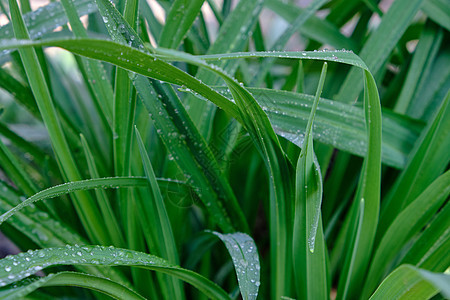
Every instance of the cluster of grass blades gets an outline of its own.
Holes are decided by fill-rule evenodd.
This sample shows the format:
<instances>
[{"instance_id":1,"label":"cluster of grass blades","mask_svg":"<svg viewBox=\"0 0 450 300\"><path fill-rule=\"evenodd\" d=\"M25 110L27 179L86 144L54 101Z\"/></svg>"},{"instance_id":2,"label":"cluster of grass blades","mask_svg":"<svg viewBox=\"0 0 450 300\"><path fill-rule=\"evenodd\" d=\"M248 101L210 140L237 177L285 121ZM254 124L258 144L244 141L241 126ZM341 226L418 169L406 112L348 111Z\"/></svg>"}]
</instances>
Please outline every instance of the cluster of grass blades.
<instances>
[{"instance_id":1,"label":"cluster of grass blades","mask_svg":"<svg viewBox=\"0 0 450 300\"><path fill-rule=\"evenodd\" d=\"M446 0L402 0L386 1L368 0L313 0L303 9L292 1L270 0L220 1L60 0L34 10L29 0L0 0L0 58L0 137L0 230L21 252L0 259L0 299L102 299L106 296L121 299L450 299L450 171L450 68L450 7ZM276 37L271 36L267 15L274 24L283 20L288 24ZM299 41L297 51L284 51L294 35Z\"/></svg>"}]
</instances>

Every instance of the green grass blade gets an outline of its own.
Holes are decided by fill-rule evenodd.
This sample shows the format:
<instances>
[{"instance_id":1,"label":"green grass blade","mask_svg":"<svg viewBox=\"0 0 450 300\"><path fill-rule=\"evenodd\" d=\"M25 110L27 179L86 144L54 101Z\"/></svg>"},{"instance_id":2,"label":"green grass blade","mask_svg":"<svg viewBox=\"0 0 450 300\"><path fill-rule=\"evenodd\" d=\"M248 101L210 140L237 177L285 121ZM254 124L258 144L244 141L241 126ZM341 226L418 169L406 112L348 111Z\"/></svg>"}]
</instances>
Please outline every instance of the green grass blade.
<instances>
[{"instance_id":1,"label":"green grass blade","mask_svg":"<svg viewBox=\"0 0 450 300\"><path fill-rule=\"evenodd\" d=\"M443 36L443 32L437 28L434 24L427 23L424 28L417 46L410 66L408 70L408 73L399 96L394 107L394 111L398 113L405 114L415 94L420 88L421 78L428 78L427 70L434 60L439 49Z\"/></svg>"},{"instance_id":2,"label":"green grass blade","mask_svg":"<svg viewBox=\"0 0 450 300\"><path fill-rule=\"evenodd\" d=\"M105 223L108 228L110 233L111 239L116 246L125 245L122 231L120 227L110 203L108 197L103 189L95 191L100 210L101 211L103 220L105 220ZM86 140L83 135L80 136L85 156L87 161L89 172L92 178L98 178L100 177L97 169L94 156L92 154L88 144Z\"/></svg>"},{"instance_id":3,"label":"green grass blade","mask_svg":"<svg viewBox=\"0 0 450 300\"><path fill-rule=\"evenodd\" d=\"M148 183L152 196L152 201L154 201L157 211L154 221L153 226L158 228L159 234L158 233L159 238L162 238L163 242L159 243L160 251L159 250L161 256L170 262L175 264L179 264L179 259L176 245L170 221L166 209L165 204L158 185L155 174L145 148L144 143L137 128L135 128L136 137L144 168ZM185 297L181 287L178 282L174 280L172 283L176 299L181 299Z\"/></svg>"},{"instance_id":4,"label":"green grass blade","mask_svg":"<svg viewBox=\"0 0 450 300\"><path fill-rule=\"evenodd\" d=\"M450 4L444 0L429 0L425 1L421 9L428 17L441 26L445 28L450 31Z\"/></svg>"},{"instance_id":5,"label":"green grass blade","mask_svg":"<svg viewBox=\"0 0 450 300\"><path fill-rule=\"evenodd\" d=\"M212 153L198 132L172 88L165 87L153 80L153 88L147 79L142 77L132 75L132 80L139 94L151 116L156 120L155 125L167 148L182 170L186 174L188 169L190 179L198 189L197 193L210 211L216 216L215 221L219 223L224 231L231 231L232 226L228 219L227 213L235 218L239 230L248 232L248 225L233 193L228 183L224 178ZM135 36L134 32L121 17L108 1L99 1L100 10L108 20L107 28L123 26L122 35L113 30L109 30L114 40L123 43L127 43L141 49L145 46L139 38L130 39L129 36ZM219 201L213 201L218 195ZM184 147L186 141L189 148ZM200 86L206 86L199 81ZM186 73L179 73L186 77ZM158 94L157 99L154 88ZM152 103L156 101L157 107ZM172 67L166 63L166 67ZM200 170L198 165L202 166ZM221 95L215 92L216 95Z\"/></svg>"},{"instance_id":6,"label":"green grass blade","mask_svg":"<svg viewBox=\"0 0 450 300\"><path fill-rule=\"evenodd\" d=\"M48 131L52 145L58 159L59 164L63 169L64 176L69 180L77 180L82 179L80 175L63 132L49 91L40 65L37 58L36 51L32 48L19 50L28 78L29 82L34 94L44 122ZM90 200L86 193L81 192L75 195L74 202L77 211L86 231L92 240L107 242L107 237L105 229L97 217L98 210ZM25 26L22 16L15 0L9 0L15 35L18 38L23 38L28 39L29 35Z\"/></svg>"},{"instance_id":7,"label":"green grass blade","mask_svg":"<svg viewBox=\"0 0 450 300\"><path fill-rule=\"evenodd\" d=\"M444 297L450 297L450 275L434 273L408 265L402 265L389 275L370 298L371 300L384 299L411 299L411 297L422 299L430 299L440 291Z\"/></svg>"},{"instance_id":8,"label":"green grass blade","mask_svg":"<svg viewBox=\"0 0 450 300\"><path fill-rule=\"evenodd\" d=\"M367 275L367 279L365 285L363 295L368 297L374 289L394 257L408 241L424 227L446 200L450 193L450 170L439 177L399 214L386 232L377 248L371 263L371 267Z\"/></svg>"},{"instance_id":9,"label":"green grass blade","mask_svg":"<svg viewBox=\"0 0 450 300\"><path fill-rule=\"evenodd\" d=\"M391 189L384 199L385 204L382 209L379 230L379 235L383 233L392 222L401 210L420 194L428 185L444 171L450 159L450 154L448 150L450 147L449 130L450 126L450 93L449 91L434 118L423 131L414 148L411 153L410 160Z\"/></svg>"},{"instance_id":10,"label":"green grass blade","mask_svg":"<svg viewBox=\"0 0 450 300\"><path fill-rule=\"evenodd\" d=\"M321 207L323 188L322 178L319 166L313 150L313 140L312 131L315 115L325 79L327 67L327 63L324 63L313 105L312 106L306 130L301 152L297 162L296 175L296 185L295 208L293 235L293 254L294 270L297 292L297 296L302 299L329 299L329 294L327 280L327 276L325 244L323 239L322 226L318 226L321 221Z\"/></svg>"},{"instance_id":11,"label":"green grass blade","mask_svg":"<svg viewBox=\"0 0 450 300\"><path fill-rule=\"evenodd\" d=\"M55 274L51 274L47 276L31 282L27 281L23 283L19 282L19 286L13 287L0 291L0 298L6 300L11 300L25 297L39 288L59 286L75 286L93 290L107 295L115 299L138 300L146 299L135 292L124 286L109 279L87 274L72 272L60 272Z\"/></svg>"},{"instance_id":12,"label":"green grass blade","mask_svg":"<svg viewBox=\"0 0 450 300\"><path fill-rule=\"evenodd\" d=\"M450 258L448 255L448 250L450 246L450 206L448 201L443 208L438 213L432 221L420 235L410 249L409 249L400 263L412 264L425 269L438 272L445 272L450 264Z\"/></svg>"},{"instance_id":13,"label":"green grass blade","mask_svg":"<svg viewBox=\"0 0 450 300\"><path fill-rule=\"evenodd\" d=\"M135 251L110 247L94 246L68 246L59 248L49 248L40 250L32 251L0 260L0 285L3 286L30 276L32 274L48 267L59 265L77 265L81 264L85 265L120 266L134 266L165 273L176 277L191 284L212 299L230 299L227 293L214 283L202 276L192 271L180 268L158 257Z\"/></svg>"},{"instance_id":14,"label":"green grass blade","mask_svg":"<svg viewBox=\"0 0 450 300\"><path fill-rule=\"evenodd\" d=\"M210 232L220 238L225 245L232 259L235 269L242 297L245 300L252 300L257 298L259 286L260 286L260 266L258 252L255 243L251 237L243 233L223 234L216 232Z\"/></svg>"},{"instance_id":15,"label":"green grass blade","mask_svg":"<svg viewBox=\"0 0 450 300\"><path fill-rule=\"evenodd\" d=\"M153 86L160 95L159 100L163 102L168 113L186 143L188 148L194 156L197 162L201 167L211 184L223 205L226 209L231 218L235 221L237 229L245 232L249 232L248 224L231 187L227 179L223 173L216 158L220 158L220 154L215 151L216 149L208 146L206 142L197 129L188 115L184 106L171 86L167 84L163 84L153 81Z\"/></svg>"},{"instance_id":16,"label":"green grass blade","mask_svg":"<svg viewBox=\"0 0 450 300\"><path fill-rule=\"evenodd\" d=\"M112 177L110 178L98 178L66 183L49 188L41 191L28 198L13 209L0 216L0 224L2 223L16 212L29 205L37 201L57 197L64 194L85 190L101 188L133 187L146 186L147 182L143 177Z\"/></svg>"},{"instance_id":17,"label":"green grass blade","mask_svg":"<svg viewBox=\"0 0 450 300\"><path fill-rule=\"evenodd\" d=\"M285 278L289 278L292 271L284 266L289 265L290 256L289 255L290 247L287 238L290 231L290 221L288 205L292 196L290 192L291 183L289 166L282 151L277 137L271 125L267 116L250 93L232 78L231 78L218 68L207 64L193 56L174 51L164 50L164 54L176 60L182 60L208 69L221 77L227 84L239 109L239 113L243 124L249 132L251 137L264 159L270 178L271 226L271 251L273 255L271 259L272 272L272 284L274 284L273 292L276 298L284 294L289 293L290 285Z\"/></svg>"},{"instance_id":18,"label":"green grass blade","mask_svg":"<svg viewBox=\"0 0 450 300\"><path fill-rule=\"evenodd\" d=\"M104 68L100 62L86 59L82 59L82 63L86 72L89 84L94 93L95 97L94 98L97 110L102 119L108 122L103 124L105 129L109 129L112 123L112 105L106 101L112 99L113 93L112 88L109 81L105 80L104 79L106 75ZM72 30L76 37L83 38L87 38L88 36L86 30L80 20L76 10L75 3L68 0L62 0L61 3L68 17Z\"/></svg>"},{"instance_id":19,"label":"green grass blade","mask_svg":"<svg viewBox=\"0 0 450 300\"><path fill-rule=\"evenodd\" d=\"M159 46L167 48L172 48L176 49L180 44L184 38L191 27L195 19L199 13L204 1L205 0L193 0L189 1L183 0L177 0L173 2L165 21L165 25L161 33L159 40Z\"/></svg>"},{"instance_id":20,"label":"green grass blade","mask_svg":"<svg viewBox=\"0 0 450 300\"><path fill-rule=\"evenodd\" d=\"M347 253L345 263L339 283L338 294L338 299L352 297L358 293L362 281L370 260L377 227L380 201L381 169L381 111L378 93L375 81L369 71L364 70L365 84L365 92L364 103L365 117L368 139L368 150L363 164L363 168L352 209L354 211L359 210L359 203L364 206L363 212L364 212L360 225L356 226L356 213L352 213L352 219L353 225L347 236L348 241L354 240L355 242ZM357 239L358 232L364 232ZM358 226L361 230L355 230Z\"/></svg>"},{"instance_id":21,"label":"green grass blade","mask_svg":"<svg viewBox=\"0 0 450 300\"><path fill-rule=\"evenodd\" d=\"M377 74L389 56L392 50L398 42L404 32L413 18L421 7L423 0L399 0L394 2L382 18L381 22L377 29L370 36L359 53L359 55L365 62L373 74ZM356 100L363 88L363 86L359 70L353 68L346 78L341 88L337 97L341 101L350 103Z\"/></svg>"}]
</instances>

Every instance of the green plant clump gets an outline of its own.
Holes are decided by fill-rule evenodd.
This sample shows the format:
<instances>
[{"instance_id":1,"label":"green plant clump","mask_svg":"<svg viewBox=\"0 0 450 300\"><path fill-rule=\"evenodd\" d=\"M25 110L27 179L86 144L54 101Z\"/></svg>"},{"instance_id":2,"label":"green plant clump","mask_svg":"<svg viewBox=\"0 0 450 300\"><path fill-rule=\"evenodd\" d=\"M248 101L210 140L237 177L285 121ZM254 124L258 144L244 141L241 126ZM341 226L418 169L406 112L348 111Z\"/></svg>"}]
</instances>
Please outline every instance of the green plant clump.
<instances>
[{"instance_id":1,"label":"green plant clump","mask_svg":"<svg viewBox=\"0 0 450 300\"><path fill-rule=\"evenodd\" d=\"M4 258L0 258L0 299L312 299L450 299L450 150L450 3L445 0L313 0L301 5L292 0L147 0L53 0L37 9L31 0L0 0L0 226Z\"/></svg>"}]
</instances>

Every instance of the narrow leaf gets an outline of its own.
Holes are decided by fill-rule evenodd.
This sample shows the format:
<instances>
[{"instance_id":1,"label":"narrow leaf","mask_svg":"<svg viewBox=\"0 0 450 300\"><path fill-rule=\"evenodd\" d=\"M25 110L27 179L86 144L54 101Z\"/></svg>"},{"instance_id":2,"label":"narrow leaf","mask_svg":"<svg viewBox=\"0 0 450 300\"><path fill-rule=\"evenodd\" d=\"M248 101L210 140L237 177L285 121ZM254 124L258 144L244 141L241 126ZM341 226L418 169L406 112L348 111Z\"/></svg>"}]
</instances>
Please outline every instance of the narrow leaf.
<instances>
[{"instance_id":1,"label":"narrow leaf","mask_svg":"<svg viewBox=\"0 0 450 300\"><path fill-rule=\"evenodd\" d=\"M241 293L244 300L248 300L257 299L258 291L260 284L260 265L258 253L255 243L251 237L243 233L223 234L216 232L210 232L220 238L225 245L232 259L235 269Z\"/></svg>"},{"instance_id":2,"label":"narrow leaf","mask_svg":"<svg viewBox=\"0 0 450 300\"><path fill-rule=\"evenodd\" d=\"M440 274L431 272L408 265L402 265L394 271L386 278L375 292L370 298L371 300L386 299L411 299L411 297L423 299L429 299L439 292L441 292L445 298L450 297L450 275L446 274Z\"/></svg>"},{"instance_id":3,"label":"narrow leaf","mask_svg":"<svg viewBox=\"0 0 450 300\"><path fill-rule=\"evenodd\" d=\"M30 250L19 255L11 256L0 260L0 286L4 286L30 276L30 275L48 267L60 265L75 265L128 266L139 267L165 273L176 277L191 284L205 294L205 295L214 299L230 299L227 293L214 283L202 276L192 271L181 268L155 256L130 250L111 247L93 246L73 246L67 245L66 247L56 248L50 248L39 250Z\"/></svg>"}]
</instances>

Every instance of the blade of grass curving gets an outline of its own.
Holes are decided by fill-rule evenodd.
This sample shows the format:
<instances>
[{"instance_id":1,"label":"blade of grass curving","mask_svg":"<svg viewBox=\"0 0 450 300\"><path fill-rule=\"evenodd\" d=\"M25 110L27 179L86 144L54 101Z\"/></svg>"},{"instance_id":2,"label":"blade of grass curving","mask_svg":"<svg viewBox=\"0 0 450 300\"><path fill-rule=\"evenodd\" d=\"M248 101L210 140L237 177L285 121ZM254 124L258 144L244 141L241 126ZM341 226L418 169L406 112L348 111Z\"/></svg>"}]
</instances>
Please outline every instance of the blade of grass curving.
<instances>
[{"instance_id":1,"label":"blade of grass curving","mask_svg":"<svg viewBox=\"0 0 450 300\"><path fill-rule=\"evenodd\" d=\"M421 9L428 17L441 26L445 28L450 31L450 4L443 0L429 0L425 1Z\"/></svg>"},{"instance_id":2,"label":"blade of grass curving","mask_svg":"<svg viewBox=\"0 0 450 300\"><path fill-rule=\"evenodd\" d=\"M24 298L39 288L59 286L73 286L80 287L103 293L113 298L118 299L130 300L134 299L139 300L146 299L134 291L120 284L109 279L92 275L82 273L70 272L61 272L54 274L50 274L47 276L30 282L30 280L26 279L22 282L18 282L16 286L4 289L0 291L0 298L6 300L20 299Z\"/></svg>"},{"instance_id":3,"label":"blade of grass curving","mask_svg":"<svg viewBox=\"0 0 450 300\"><path fill-rule=\"evenodd\" d=\"M204 157L209 151L196 158L188 148L185 139L187 135L176 127L170 116L174 117L178 121L179 117L176 111L177 107L173 107L169 99L164 99L169 96L163 93L156 92L152 87L147 79L143 77L136 77L134 83L146 108L155 122L154 123L158 133L172 158L178 165L188 181L194 188L194 190L201 200L217 224L226 232L232 232L234 227L231 222L227 213L224 208L224 205L220 205L218 196L215 192L212 183L217 186L215 182L211 182L208 178L212 173L205 174L204 170L201 166L207 164L207 170L214 169L213 160L208 160L208 156ZM204 143L198 145L199 149L203 148L207 149ZM170 115L166 108L174 109ZM179 106L179 112L183 112L183 108ZM217 175L214 179L219 182ZM181 122L182 127L186 125ZM155 87L158 84L154 83Z\"/></svg>"},{"instance_id":4,"label":"blade of grass curving","mask_svg":"<svg viewBox=\"0 0 450 300\"><path fill-rule=\"evenodd\" d=\"M450 159L450 154L448 150L450 147L449 130L450 126L450 92L448 92L432 122L429 123L422 133L410 155L410 160L389 192L383 200L385 204L382 209L377 240L379 239L401 210L413 200L436 178L444 171Z\"/></svg>"},{"instance_id":5,"label":"blade of grass curving","mask_svg":"<svg viewBox=\"0 0 450 300\"><path fill-rule=\"evenodd\" d=\"M155 204L157 211L155 215L153 226L157 227L159 232L158 236L164 241L159 244L159 254L173 264L179 264L179 259L176 245L170 221L168 216L163 198L159 189L155 174L145 148L144 143L136 126L135 128L136 138L139 148L146 176L148 181L148 185L151 191L152 199ZM185 297L181 286L179 282L173 279L172 283L175 299L182 299Z\"/></svg>"},{"instance_id":6,"label":"blade of grass curving","mask_svg":"<svg viewBox=\"0 0 450 300\"><path fill-rule=\"evenodd\" d=\"M77 234L71 229L55 219L47 213L39 209L32 205L25 207L23 212L18 212L19 215L17 221L13 220L9 223L14 226L26 229L25 234L36 236L34 240L36 244L42 247L61 246L68 243L86 244L85 240ZM0 213L5 213L25 200L25 198L12 188L2 181L0 184L0 198L2 202ZM42 231L48 231L52 234L48 236L39 233L39 230L32 230L36 227L45 229Z\"/></svg>"},{"instance_id":7,"label":"blade of grass curving","mask_svg":"<svg viewBox=\"0 0 450 300\"><path fill-rule=\"evenodd\" d=\"M57 39L59 40L35 41L26 41L4 40L0 45L0 49L7 49L37 46L53 46L60 47L80 55L112 63L123 68L137 73L149 77L190 88L211 101L224 110L231 116L240 121L241 119L236 106L228 99L213 90L205 84L150 54L116 43L104 40L84 39ZM353 53L348 51L323 51L319 52L280 52L276 53L270 52L240 53L202 56L198 56L198 63L200 59L209 60L223 60L250 57L270 57L289 58L323 60L334 62L339 62L356 66L367 69L363 61ZM158 49L159 57L169 60L176 60L183 61L186 59L190 60L193 58L186 56L180 52Z\"/></svg>"},{"instance_id":8,"label":"blade of grass curving","mask_svg":"<svg viewBox=\"0 0 450 300\"><path fill-rule=\"evenodd\" d=\"M34 94L44 122L49 133L50 139L62 170L63 175L69 180L79 180L81 177L78 170L63 132L49 91L34 49L31 48L27 49L20 49L19 52L25 68L29 82ZM74 204L81 220L84 228L92 240L107 242L107 237L105 229L97 217L98 211L88 194L82 192L74 195ZM18 38L23 38L28 39L29 35L25 26L21 13L15 0L10 0L9 2L15 35Z\"/></svg>"},{"instance_id":9,"label":"blade of grass curving","mask_svg":"<svg viewBox=\"0 0 450 300\"><path fill-rule=\"evenodd\" d=\"M163 103L173 122L187 146L204 172L209 181L212 183L212 186L235 223L238 229L245 232L249 232L248 224L231 187L227 179L220 168L219 164L216 157L220 158L218 153L212 151L216 148L209 147L204 139L198 131L187 113L184 106L173 89L169 84L162 84L152 80L154 89L162 96L159 98Z\"/></svg>"},{"instance_id":10,"label":"blade of grass curving","mask_svg":"<svg viewBox=\"0 0 450 300\"><path fill-rule=\"evenodd\" d=\"M87 241L71 229L62 223L56 220L45 212L41 211L32 205L25 207L23 212L16 212L13 217L7 220L8 223L21 232L41 248L50 247L59 247L68 244L87 244ZM20 196L8 186L2 182L0 192L0 213L5 213L25 199ZM102 276L105 276L114 280L130 286L129 282L120 273L113 269L99 268L91 266L78 266L79 270ZM11 241L17 242L14 235Z\"/></svg>"},{"instance_id":11,"label":"blade of grass curving","mask_svg":"<svg viewBox=\"0 0 450 300\"><path fill-rule=\"evenodd\" d=\"M430 272L426 270L420 269L410 265L401 265L386 278L375 292L370 298L371 300L384 299L411 299L411 297L423 299L430 299L440 291L444 297L450 297L450 275L446 274L441 274Z\"/></svg>"},{"instance_id":12,"label":"blade of grass curving","mask_svg":"<svg viewBox=\"0 0 450 300\"><path fill-rule=\"evenodd\" d=\"M364 156L367 150L367 144L365 130L363 109L352 105L321 98L317 109L313 137L320 142L351 153L358 156ZM248 88L264 111L267 113L276 133L301 147L304 137L304 132L302 128L306 128L311 106L314 100L314 96L285 91L257 88ZM406 165L407 158L424 126L421 122L384 110L382 117L382 163L401 169ZM225 87L213 87L226 97L232 97Z\"/></svg>"},{"instance_id":13,"label":"blade of grass curving","mask_svg":"<svg viewBox=\"0 0 450 300\"><path fill-rule=\"evenodd\" d=\"M352 64L365 69L364 74L367 83L366 87L367 99L365 103L366 119L369 135L368 150L366 158L366 167L361 180L360 196L367 199L366 204L371 206L367 208L367 218L363 224L369 234L363 237L362 247L371 248L371 240L378 213L379 191L380 159L379 159L381 144L380 140L381 136L381 116L377 89L373 78L366 68L364 63L353 53L342 51L334 52L326 51L328 52L306 53L304 55L301 53L290 54L282 53L275 53L263 54L267 56L298 57L342 62ZM152 76L148 70L148 68L142 67L141 62L147 61L156 65L163 66L158 59L153 60L151 56L142 52L125 47L121 48L131 53L142 56L142 60L133 61L121 60L113 60L126 68L132 68L133 71L138 71L144 75ZM214 68L204 64L197 56L197 58L171 50L164 50L165 58L169 57L173 60L189 61L191 63L206 67L217 74L226 77L223 73ZM236 98L244 97L247 101L254 98L245 91L243 91L241 86L229 78L227 84L233 85L233 93ZM367 258L371 253L365 249L358 252L364 263L357 266L365 269ZM272 170L277 170L284 175L290 172L280 171L280 166L274 162L279 159L273 157L267 162L270 164L274 163ZM91 39L89 45L84 45L80 47L80 42L70 46L86 51L86 47L95 45ZM95 52L88 54L100 59L99 51L102 47L98 42ZM204 89L200 90L201 85L194 85L190 84L189 88L191 87L204 96ZM175 79L178 77L176 73L167 81L172 82L181 82ZM270 135L264 141L276 140L276 134ZM115 44L116 48L107 49L111 52L117 52L120 48ZM285 191L277 190L282 200ZM242 121L242 117L237 114L233 114L238 120ZM58 46L67 43L64 41L58 41ZM262 149L262 152L274 150L271 145L270 150ZM279 265L285 273L284 263ZM107 58L113 57L112 53L107 53ZM210 100L218 102L216 96ZM107 41L102 41L101 45L107 44ZM272 177L274 178L282 178L282 175ZM247 111L251 106L242 108ZM267 119L267 128L271 128ZM279 279L284 282L279 285L285 285L284 279ZM233 113L237 112L234 105ZM209 59L219 59L214 56ZM285 218L284 211L281 218ZM279 255L276 257L284 257L284 255ZM159 71L157 75L161 79ZM280 182L278 186L284 185ZM7 47L12 47L10 43ZM64 45L65 49L69 45ZM132 59L132 55L127 56ZM227 56L223 54L222 58ZM230 54L229 58L234 56ZM274 254L276 249L274 245ZM164 64L164 68L168 68ZM224 107L223 103L220 104Z\"/></svg>"},{"instance_id":14,"label":"blade of grass curving","mask_svg":"<svg viewBox=\"0 0 450 300\"><path fill-rule=\"evenodd\" d=\"M291 184L290 169L283 152L280 144L267 116L250 93L232 78L225 74L221 69L216 66L211 66L196 57L186 54L170 50L164 50L164 54L174 59L188 62L192 64L204 67L220 76L228 85L238 107L243 124L249 132L254 142L264 159L270 180L270 198L271 214L270 218L271 242L271 253L272 283L274 287L272 291L275 298L279 298L284 294L290 293L290 283L287 279L291 273L289 266L291 257L289 253L291 251L287 237L291 230L290 225L290 209L286 203L290 203L292 195L290 190ZM157 51L161 51L158 47Z\"/></svg>"},{"instance_id":15,"label":"blade of grass curving","mask_svg":"<svg viewBox=\"0 0 450 300\"><path fill-rule=\"evenodd\" d=\"M157 130L166 146L170 151L172 156L185 174L191 173L187 175L198 189L198 194L208 209L216 215L216 219L225 231L229 231L231 223L227 221L228 217L221 206L226 208L228 213L237 221L238 230L248 231L248 226L228 182L225 180L211 151L201 137L172 88L165 87L155 81L150 85L149 81L141 76L132 75L131 78L145 106L155 121ZM130 44L137 48L145 47L142 42L108 1L98 1L101 13L108 19L107 28L122 26L122 34L118 34L114 30L110 30L113 39ZM198 165L208 171L199 170ZM211 201L218 197L220 202ZM185 141L190 150L186 149ZM157 102L157 107L152 103ZM152 61L159 61L154 58ZM209 182L205 182L205 177ZM217 196L211 194L215 192ZM130 39L131 35L135 37ZM203 86L207 86L199 82Z\"/></svg>"},{"instance_id":16,"label":"blade of grass curving","mask_svg":"<svg viewBox=\"0 0 450 300\"><path fill-rule=\"evenodd\" d=\"M388 58L391 52L407 28L409 24L420 8L424 0L401 0L394 1L389 9L382 18L381 22L376 31L373 32L365 43L359 54L361 58L365 62L372 73L377 74ZM337 96L338 100L349 103L354 102L359 95L363 88L359 71L353 68L347 76Z\"/></svg>"},{"instance_id":17,"label":"blade of grass curving","mask_svg":"<svg viewBox=\"0 0 450 300\"><path fill-rule=\"evenodd\" d=\"M378 222L380 199L381 171L381 129L382 125L380 101L375 81L371 74L368 70L364 70L365 85L364 100L365 119L367 131L368 148L366 156L364 160L355 198L352 209L359 210L360 201L364 207L363 211L364 213L359 225L351 228L347 237L347 241L355 240L355 242L347 253L345 263L339 283L338 293L337 297L340 299L349 297L353 297L359 293L360 286L369 263L375 238ZM359 230L355 229L360 226L363 233L359 238L355 238L358 234Z\"/></svg>"},{"instance_id":18,"label":"blade of grass curving","mask_svg":"<svg viewBox=\"0 0 450 300\"><path fill-rule=\"evenodd\" d=\"M29 251L20 255L10 256L0 260L0 285L3 286L30 276L31 274L39 271L45 268L58 265L79 265L130 266L139 267L165 273L178 278L191 284L212 299L230 299L227 293L214 283L202 276L192 271L181 268L155 256L130 250L111 247L93 246L68 246L59 248L50 248L33 251Z\"/></svg>"},{"instance_id":19,"label":"blade of grass curving","mask_svg":"<svg viewBox=\"0 0 450 300\"><path fill-rule=\"evenodd\" d=\"M222 234L217 232L210 232L220 238L225 245L232 259L238 280L241 293L243 299L248 300L257 299L258 291L260 284L260 266L258 253L256 245L253 239L245 233Z\"/></svg>"},{"instance_id":20,"label":"blade of grass curving","mask_svg":"<svg viewBox=\"0 0 450 300\"><path fill-rule=\"evenodd\" d=\"M369 297L394 257L408 241L424 227L446 200L450 193L450 171L448 171L439 177L399 214L388 229L384 235L374 254L364 287L363 296L365 298Z\"/></svg>"},{"instance_id":21,"label":"blade of grass curving","mask_svg":"<svg viewBox=\"0 0 450 300\"><path fill-rule=\"evenodd\" d=\"M293 263L297 292L297 296L302 299L328 299L329 291L327 281L327 273L323 233L318 233L323 229L319 225L319 220L321 223L320 213L322 198L322 192L323 186L320 168L314 153L312 131L314 119L320 96L326 76L327 64L324 63L318 85L317 90L310 114L300 155L297 162L296 173L296 183L293 237Z\"/></svg>"},{"instance_id":22,"label":"blade of grass curving","mask_svg":"<svg viewBox=\"0 0 450 300\"><path fill-rule=\"evenodd\" d=\"M110 204L108 197L103 189L95 191L97 200L102 216L103 220L105 220L105 223L109 230L111 239L116 246L125 245L122 231L117 220L113 210ZM93 156L89 147L88 143L81 133L80 137L82 145L87 162L89 172L92 178L100 178L96 165L95 160Z\"/></svg>"},{"instance_id":23,"label":"blade of grass curving","mask_svg":"<svg viewBox=\"0 0 450 300\"><path fill-rule=\"evenodd\" d=\"M57 197L64 194L85 190L104 188L134 187L140 187L147 186L148 183L144 177L110 177L108 178L97 178L72 182L61 184L41 191L25 200L19 204L13 209L0 216L0 224L2 223L16 212L29 205L37 201ZM176 185L181 184L181 182L172 180L165 181L164 184L171 183Z\"/></svg>"},{"instance_id":24,"label":"blade of grass curving","mask_svg":"<svg viewBox=\"0 0 450 300\"><path fill-rule=\"evenodd\" d=\"M283 153L277 137L267 117L251 94L244 88L235 81L227 76L223 73L217 72L226 82L239 108L243 120L243 124L249 132L252 139L263 157L270 180L270 230L271 234L270 238L272 279L271 282L273 286L272 295L278 299L283 295L290 293L290 285L289 280L291 273L291 269L287 266L291 266L290 245L290 241L288 238L291 232L291 225L290 206L292 195L290 190L291 186L290 167ZM211 70L217 70L215 67Z\"/></svg>"},{"instance_id":25,"label":"blade of grass curving","mask_svg":"<svg viewBox=\"0 0 450 300\"><path fill-rule=\"evenodd\" d=\"M176 49L180 44L184 38L191 27L195 19L199 13L204 1L205 0L194 0L190 1L182 0L177 0L173 2L165 21L165 26L164 26L159 39L159 46L167 48L172 48Z\"/></svg>"}]
</instances>

